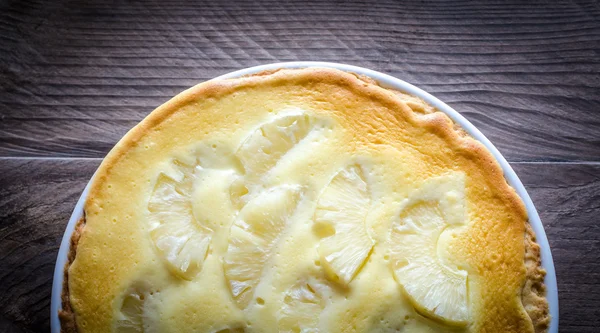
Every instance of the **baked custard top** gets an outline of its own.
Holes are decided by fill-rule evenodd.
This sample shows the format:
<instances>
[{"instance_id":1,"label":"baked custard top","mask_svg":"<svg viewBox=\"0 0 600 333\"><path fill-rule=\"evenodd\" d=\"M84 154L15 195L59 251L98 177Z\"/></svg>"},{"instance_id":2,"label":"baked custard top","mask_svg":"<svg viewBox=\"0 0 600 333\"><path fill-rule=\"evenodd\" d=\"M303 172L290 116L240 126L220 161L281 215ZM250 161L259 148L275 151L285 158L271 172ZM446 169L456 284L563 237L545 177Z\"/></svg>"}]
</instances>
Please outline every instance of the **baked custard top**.
<instances>
[{"instance_id":1,"label":"baked custard top","mask_svg":"<svg viewBox=\"0 0 600 333\"><path fill-rule=\"evenodd\" d=\"M117 144L97 171L85 207L85 222L68 275L69 298L79 332L243 332L531 332L544 330L548 320L546 301L540 291L539 251L528 233L527 216L522 202L505 180L500 167L484 147L457 128L444 114L435 111L417 98L381 88L370 81L339 70L315 68L276 71L250 77L206 82L183 92L153 112Z\"/></svg>"}]
</instances>

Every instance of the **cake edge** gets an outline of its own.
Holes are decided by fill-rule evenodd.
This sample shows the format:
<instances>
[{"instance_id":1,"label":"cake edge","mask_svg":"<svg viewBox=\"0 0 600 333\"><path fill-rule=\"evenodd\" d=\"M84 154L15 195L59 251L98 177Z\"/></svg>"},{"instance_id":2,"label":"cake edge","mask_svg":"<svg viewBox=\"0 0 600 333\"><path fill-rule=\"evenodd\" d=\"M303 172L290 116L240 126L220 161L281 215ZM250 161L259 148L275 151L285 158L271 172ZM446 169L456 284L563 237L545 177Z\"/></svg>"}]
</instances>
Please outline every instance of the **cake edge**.
<instances>
[{"instance_id":1,"label":"cake edge","mask_svg":"<svg viewBox=\"0 0 600 333\"><path fill-rule=\"evenodd\" d=\"M77 247L82 233L85 226L85 213L84 216L79 219L76 224L73 232L70 238L68 255L67 256L67 261L63 269L63 279L61 297L61 305L62 309L60 309L58 314L60 326L60 333L78 333L78 329L77 327L75 313L71 305L70 298L70 294L68 282L69 280L69 269L74 260L75 260Z\"/></svg>"},{"instance_id":2,"label":"cake edge","mask_svg":"<svg viewBox=\"0 0 600 333\"><path fill-rule=\"evenodd\" d=\"M525 227L525 256L526 278L525 283L522 288L521 295L521 301L527 313L531 319L533 324L535 333L543 333L548 331L551 319L549 312L549 306L546 295L546 287L544 283L546 272L542 267L540 246L536 241L536 236L530 223L527 223Z\"/></svg>"},{"instance_id":3,"label":"cake edge","mask_svg":"<svg viewBox=\"0 0 600 333\"><path fill-rule=\"evenodd\" d=\"M444 113L436 109L420 98L400 90L382 87L379 82L369 76L336 69L313 67L306 68L282 68L271 70L267 70L224 81L272 75L282 71L297 71L309 69L317 71L336 71L352 75L359 81L379 88L392 93L409 107L413 113L425 115L439 115L423 122L422 125L436 127L443 133L465 141L465 146L481 157L490 161L492 166L499 174L516 205L525 210L521 197L516 192L506 181L501 167L488 150L479 141L472 137ZM542 266L540 245L536 243L536 236L531 225L528 221L525 225L524 242L524 260L526 272L525 282L521 289L521 303L532 322L535 333L542 333L547 332L551 320L544 281L546 273ZM106 161L114 162L123 155L123 148L130 146L138 140L145 129L149 129L163 120L170 114L169 110L175 109L206 90L211 91L209 85L221 82L209 80L194 86L180 93L154 110L123 137L106 156L102 164ZM71 237L67 263L65 264L61 300L62 308L58 313L61 333L78 333L76 315L71 305L68 282L69 268L75 259L78 243L85 226L85 210L84 216L78 221ZM100 183L102 179L106 177L107 171L102 174L96 176L91 180L94 185ZM450 129L447 125L448 121L453 125ZM91 186L92 190L98 186Z\"/></svg>"}]
</instances>

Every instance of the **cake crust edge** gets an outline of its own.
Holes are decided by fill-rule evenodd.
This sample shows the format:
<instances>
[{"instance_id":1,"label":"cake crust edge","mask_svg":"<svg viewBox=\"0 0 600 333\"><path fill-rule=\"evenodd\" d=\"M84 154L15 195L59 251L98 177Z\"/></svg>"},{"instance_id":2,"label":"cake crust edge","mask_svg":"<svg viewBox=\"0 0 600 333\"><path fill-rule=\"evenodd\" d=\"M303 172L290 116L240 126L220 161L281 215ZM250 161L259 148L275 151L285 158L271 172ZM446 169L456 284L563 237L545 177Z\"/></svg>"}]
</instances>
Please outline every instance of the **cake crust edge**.
<instances>
[{"instance_id":1,"label":"cake crust edge","mask_svg":"<svg viewBox=\"0 0 600 333\"><path fill-rule=\"evenodd\" d=\"M526 278L521 294L521 300L526 311L533 323L535 333L540 333L547 332L550 322L549 307L546 295L546 287L544 283L546 272L542 266L540 246L536 243L536 236L530 223L526 223L525 238L525 256Z\"/></svg>"},{"instance_id":2,"label":"cake crust edge","mask_svg":"<svg viewBox=\"0 0 600 333\"><path fill-rule=\"evenodd\" d=\"M62 309L58 313L61 330L62 333L77 333L78 331L76 320L75 313L70 302L70 295L68 281L69 283L69 269L74 260L75 260L77 247L82 233L85 226L85 215L79 219L70 238L68 256L67 262L63 270L63 280L61 298Z\"/></svg>"}]
</instances>

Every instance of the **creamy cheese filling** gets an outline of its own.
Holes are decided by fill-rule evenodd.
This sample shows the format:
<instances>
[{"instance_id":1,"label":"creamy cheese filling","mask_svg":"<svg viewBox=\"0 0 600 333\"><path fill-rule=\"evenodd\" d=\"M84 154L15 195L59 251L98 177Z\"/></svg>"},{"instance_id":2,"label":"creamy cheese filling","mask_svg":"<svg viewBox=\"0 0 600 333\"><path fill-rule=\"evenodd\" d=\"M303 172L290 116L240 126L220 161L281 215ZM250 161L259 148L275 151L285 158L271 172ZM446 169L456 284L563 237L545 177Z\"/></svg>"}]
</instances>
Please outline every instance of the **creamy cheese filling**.
<instances>
[{"instance_id":1,"label":"creamy cheese filling","mask_svg":"<svg viewBox=\"0 0 600 333\"><path fill-rule=\"evenodd\" d=\"M154 188L147 202L147 237L159 262L164 264L171 276L159 286L144 278L133 283L119 299L113 327L120 332L148 332L178 329L173 314L179 311L190 313L195 330L203 332L336 332L347 331L380 332L423 332L464 328L469 322L468 270L464 263L454 261L453 240L468 223L465 200L465 175L459 171L431 177L412 190L400 191L384 177L374 157L367 150L361 154L336 156L321 174L312 174L310 166L335 148L328 138L343 135L344 129L333 120L315 116L305 110L294 108L276 112L238 141L222 138L198 143L184 154L166 161L154 181Z\"/></svg>"}]
</instances>

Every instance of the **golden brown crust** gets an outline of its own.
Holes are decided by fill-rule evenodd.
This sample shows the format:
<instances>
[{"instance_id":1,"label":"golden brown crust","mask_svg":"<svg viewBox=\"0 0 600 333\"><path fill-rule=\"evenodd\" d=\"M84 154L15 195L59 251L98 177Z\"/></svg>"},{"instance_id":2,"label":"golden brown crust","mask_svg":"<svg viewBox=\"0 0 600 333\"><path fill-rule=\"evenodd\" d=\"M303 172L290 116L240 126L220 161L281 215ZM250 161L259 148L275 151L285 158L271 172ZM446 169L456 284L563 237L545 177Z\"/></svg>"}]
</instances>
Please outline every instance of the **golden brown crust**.
<instances>
[{"instance_id":1,"label":"golden brown crust","mask_svg":"<svg viewBox=\"0 0 600 333\"><path fill-rule=\"evenodd\" d=\"M546 297L546 288L544 284L544 278L546 274L545 270L541 267L541 253L540 248L536 241L535 235L531 226L527 223L525 237L525 264L527 272L526 274L527 278L522 290L521 299L525 309L532 320L534 327L536 333L546 332L550 323L550 318L548 304Z\"/></svg>"},{"instance_id":2,"label":"golden brown crust","mask_svg":"<svg viewBox=\"0 0 600 333\"><path fill-rule=\"evenodd\" d=\"M454 147L468 158L486 167L489 181L498 189L502 199L510 203L516 215L526 219L526 211L522 202L514 190L506 182L501 167L483 145L469 136L445 115L418 98L403 92L381 89L373 79L358 75L353 75L333 69L313 68L309 69L284 69L261 72L241 79L213 81L198 85L183 92L159 107L142 122L131 130L115 147L104 160L103 166L93 180L89 196L92 201L100 187L110 173L113 167L130 147L134 147L144 134L158 125L178 110L199 98L214 98L227 93L241 81L248 86L257 85L268 76L275 76L280 80L287 80L286 76L295 76L302 75L309 76L311 81L318 82L323 80L341 85L352 91L360 90L396 110L402 116L410 119L451 143ZM545 273L541 266L540 251L530 226L525 224L525 252L526 280L522 290L521 299L524 307L532 321L536 332L546 332L550 320L543 281ZM63 295L63 310L61 314L62 332L76 332L75 315L69 303L68 276L68 266L74 261L77 244L85 223L80 222L71 240L71 249L65 275Z\"/></svg>"},{"instance_id":3,"label":"golden brown crust","mask_svg":"<svg viewBox=\"0 0 600 333\"><path fill-rule=\"evenodd\" d=\"M85 225L85 217L82 217L77 223L73 233L71 236L67 262L65 265L61 298L62 308L59 312L59 317L61 325L61 333L77 333L78 331L76 323L75 313L72 308L70 301L70 296L68 284L69 276L69 268L75 259L77 247L80 237Z\"/></svg>"}]
</instances>

